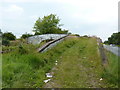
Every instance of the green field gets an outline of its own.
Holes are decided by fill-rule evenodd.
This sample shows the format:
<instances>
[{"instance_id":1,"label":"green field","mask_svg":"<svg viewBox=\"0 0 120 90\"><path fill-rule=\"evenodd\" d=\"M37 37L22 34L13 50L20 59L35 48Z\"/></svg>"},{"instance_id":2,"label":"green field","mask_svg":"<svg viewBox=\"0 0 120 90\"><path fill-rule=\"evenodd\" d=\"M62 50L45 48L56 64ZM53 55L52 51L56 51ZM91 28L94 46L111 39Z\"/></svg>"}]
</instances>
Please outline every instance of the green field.
<instances>
[{"instance_id":1,"label":"green field","mask_svg":"<svg viewBox=\"0 0 120 90\"><path fill-rule=\"evenodd\" d=\"M16 47L13 51L8 53L4 53L2 56L2 63L3 61L2 68L2 69L3 88L24 88L43 87L48 87L67 88L80 88L107 87L114 87L114 86L108 83L106 78L103 77L104 70L101 59L100 54L98 50L97 40L94 38L86 38L88 37L80 38L76 38L69 37L51 49L46 52L42 53L37 53L37 48L42 45L38 45L36 46L29 44L22 44L22 51L20 47ZM51 81L46 84L43 81L47 79L45 75L48 72L54 72L54 75ZM58 65L54 65L56 60L58 61ZM53 68L56 68L56 70L52 71ZM99 80L102 78L104 80Z\"/></svg>"}]
</instances>

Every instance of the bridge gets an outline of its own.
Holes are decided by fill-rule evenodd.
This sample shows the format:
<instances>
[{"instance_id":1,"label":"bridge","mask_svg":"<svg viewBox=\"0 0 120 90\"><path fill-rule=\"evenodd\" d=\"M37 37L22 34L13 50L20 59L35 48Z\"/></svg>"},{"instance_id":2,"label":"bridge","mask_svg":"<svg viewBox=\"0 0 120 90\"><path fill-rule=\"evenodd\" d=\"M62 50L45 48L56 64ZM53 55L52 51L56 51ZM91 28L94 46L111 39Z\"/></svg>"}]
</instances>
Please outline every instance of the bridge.
<instances>
[{"instance_id":1,"label":"bridge","mask_svg":"<svg viewBox=\"0 0 120 90\"><path fill-rule=\"evenodd\" d=\"M34 36L28 38L27 41L29 43L35 44L39 44L40 43L44 40L52 39L52 41L50 41L43 45L42 47L38 48L38 52L43 52L52 47L55 46L55 45L63 40L65 40L63 39L69 35L67 34L46 34L42 35L38 35Z\"/></svg>"},{"instance_id":2,"label":"bridge","mask_svg":"<svg viewBox=\"0 0 120 90\"><path fill-rule=\"evenodd\" d=\"M103 44L104 48L116 55L119 56L120 56L120 47L107 45L104 44L104 46Z\"/></svg>"},{"instance_id":3,"label":"bridge","mask_svg":"<svg viewBox=\"0 0 120 90\"><path fill-rule=\"evenodd\" d=\"M28 43L35 44L40 44L42 41L50 39L56 40L63 37L69 35L67 34L44 34L42 35L38 35L29 37L27 40Z\"/></svg>"}]
</instances>

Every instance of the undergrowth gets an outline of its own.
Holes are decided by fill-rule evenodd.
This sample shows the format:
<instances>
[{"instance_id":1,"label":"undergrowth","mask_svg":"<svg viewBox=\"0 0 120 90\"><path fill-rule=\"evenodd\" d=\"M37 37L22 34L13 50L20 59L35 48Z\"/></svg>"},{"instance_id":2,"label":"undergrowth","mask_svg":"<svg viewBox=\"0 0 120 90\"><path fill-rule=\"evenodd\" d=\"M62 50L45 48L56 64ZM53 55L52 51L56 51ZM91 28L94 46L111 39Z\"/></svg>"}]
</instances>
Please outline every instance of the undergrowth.
<instances>
[{"instance_id":1,"label":"undergrowth","mask_svg":"<svg viewBox=\"0 0 120 90\"><path fill-rule=\"evenodd\" d=\"M2 59L3 64L2 65L2 77L3 81L2 86L4 88L26 88L43 87L41 86L45 83L43 81L46 77L45 78L45 73L51 70L54 65L55 62L60 56L63 52L73 46L74 46L75 43L77 43L77 40L73 39L69 39L64 41L63 41L53 48L52 48L46 52L42 53L38 53L37 50L38 46L35 46L31 44L24 44L21 46L16 47L16 49L14 49L14 51L8 53L4 53Z\"/></svg>"}]
</instances>

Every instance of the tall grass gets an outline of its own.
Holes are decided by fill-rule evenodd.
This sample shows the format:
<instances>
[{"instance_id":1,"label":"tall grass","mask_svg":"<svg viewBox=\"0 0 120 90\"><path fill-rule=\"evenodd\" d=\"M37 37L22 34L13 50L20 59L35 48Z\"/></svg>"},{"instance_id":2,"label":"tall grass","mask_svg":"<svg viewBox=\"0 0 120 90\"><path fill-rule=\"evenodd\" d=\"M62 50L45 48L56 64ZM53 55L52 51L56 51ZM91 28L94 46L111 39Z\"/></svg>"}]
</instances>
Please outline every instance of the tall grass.
<instances>
[{"instance_id":1,"label":"tall grass","mask_svg":"<svg viewBox=\"0 0 120 90\"><path fill-rule=\"evenodd\" d=\"M120 77L118 75L118 69L119 71L118 65L118 61L120 58L120 57L117 56L110 52L106 50L105 49L108 60L108 65L106 65L104 74L103 75L104 79L105 77L111 85L111 87L118 87L118 82L120 82Z\"/></svg>"},{"instance_id":2,"label":"tall grass","mask_svg":"<svg viewBox=\"0 0 120 90\"><path fill-rule=\"evenodd\" d=\"M55 62L60 56L63 52L73 46L77 41L73 39L69 40L66 40L62 42L53 48L52 48L46 52L42 53L38 53L36 49L37 49L38 46L36 46L29 44L25 44L22 46L27 52L23 54L22 55L20 50L19 52L19 48L17 48L13 51L9 53L4 53L2 59L3 62L2 67L2 71L3 82L2 87L5 88L22 88L39 87L43 87L41 86L45 83L43 81L46 77L45 78L45 73L50 71L54 65Z\"/></svg>"}]
</instances>

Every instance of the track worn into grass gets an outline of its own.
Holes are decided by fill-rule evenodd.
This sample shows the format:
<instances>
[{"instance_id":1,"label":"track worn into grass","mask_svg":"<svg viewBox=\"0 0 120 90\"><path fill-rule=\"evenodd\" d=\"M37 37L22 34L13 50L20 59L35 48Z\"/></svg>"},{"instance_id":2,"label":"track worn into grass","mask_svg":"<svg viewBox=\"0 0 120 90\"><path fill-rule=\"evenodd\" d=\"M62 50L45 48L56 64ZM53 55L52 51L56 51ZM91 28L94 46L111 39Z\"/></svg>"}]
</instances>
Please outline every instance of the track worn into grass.
<instances>
[{"instance_id":1,"label":"track worn into grass","mask_svg":"<svg viewBox=\"0 0 120 90\"><path fill-rule=\"evenodd\" d=\"M74 45L65 51L61 56L58 61L58 65L54 67L56 69L50 72L54 72L54 75L51 81L44 85L42 86L45 88L90 88L103 87L107 87L107 84L106 84L104 79L101 76L101 75L103 72L103 68L101 63L100 52L99 54L98 49L97 40L94 38L76 38L76 39L78 42ZM70 39L72 39L71 37Z\"/></svg>"},{"instance_id":2,"label":"track worn into grass","mask_svg":"<svg viewBox=\"0 0 120 90\"><path fill-rule=\"evenodd\" d=\"M101 57L103 66L104 64L104 67L107 63L107 59L106 54L104 50L104 48L102 44L102 40L99 38L98 37L97 41L99 44L99 50Z\"/></svg>"}]
</instances>

